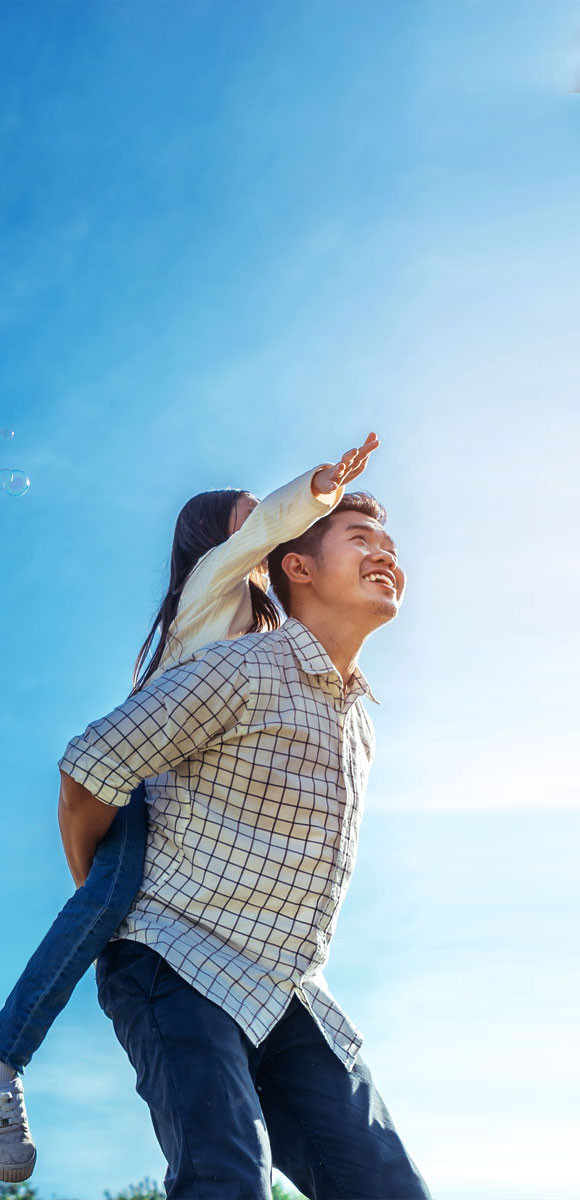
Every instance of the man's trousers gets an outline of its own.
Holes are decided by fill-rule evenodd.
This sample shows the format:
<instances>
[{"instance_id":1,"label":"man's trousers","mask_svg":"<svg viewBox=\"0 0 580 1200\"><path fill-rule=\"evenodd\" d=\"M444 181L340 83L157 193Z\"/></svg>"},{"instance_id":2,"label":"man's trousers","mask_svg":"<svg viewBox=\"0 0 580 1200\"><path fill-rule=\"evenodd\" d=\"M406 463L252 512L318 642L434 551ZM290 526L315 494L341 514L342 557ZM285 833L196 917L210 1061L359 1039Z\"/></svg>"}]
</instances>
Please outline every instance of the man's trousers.
<instances>
[{"instance_id":1,"label":"man's trousers","mask_svg":"<svg viewBox=\"0 0 580 1200\"><path fill-rule=\"evenodd\" d=\"M259 1047L255 1047L229 1015L186 983L153 949L126 940L111 943L98 962L99 999L137 1073L137 1090L150 1108L154 1128L168 1164L165 1182L168 1200L271 1200L271 1164L280 1169L310 1200L429 1200L429 1193L400 1140L361 1057L349 1073L330 1048L311 1015L295 997L283 1017Z\"/></svg>"}]
</instances>

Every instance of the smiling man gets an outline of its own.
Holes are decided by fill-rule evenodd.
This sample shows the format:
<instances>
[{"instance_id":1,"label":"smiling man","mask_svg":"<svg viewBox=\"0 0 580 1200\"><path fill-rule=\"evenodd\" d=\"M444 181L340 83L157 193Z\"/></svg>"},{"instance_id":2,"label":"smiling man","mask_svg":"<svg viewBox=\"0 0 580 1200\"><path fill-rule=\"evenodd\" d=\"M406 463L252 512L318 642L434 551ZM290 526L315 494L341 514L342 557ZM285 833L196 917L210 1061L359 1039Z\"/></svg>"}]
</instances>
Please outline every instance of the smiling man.
<instances>
[{"instance_id":1,"label":"smiling man","mask_svg":"<svg viewBox=\"0 0 580 1200\"><path fill-rule=\"evenodd\" d=\"M92 776L104 803L124 806L137 783L145 777L150 823L143 884L132 908L98 964L99 998L136 1070L138 1091L148 1103L159 1140L168 1161L167 1195L174 1200L269 1200L272 1162L313 1200L427 1200L429 1193L400 1140L359 1052L362 1038L326 987L322 974L336 920L353 870L363 794L373 753L374 734L362 701L371 691L356 662L365 637L397 616L405 582L380 504L365 494L351 494L299 539L278 547L269 558L270 577L288 619L279 630L211 644L137 694L70 744L60 767L91 789Z\"/></svg>"},{"instance_id":2,"label":"smiling man","mask_svg":"<svg viewBox=\"0 0 580 1200\"><path fill-rule=\"evenodd\" d=\"M354 672L363 642L372 631L396 617L402 601L406 578L398 564L395 544L383 526L386 516L385 511L374 498L363 493L346 495L332 513L333 520L324 519L300 537L278 547L269 557L268 564L271 583L282 606L288 615L305 623L329 654L346 687Z\"/></svg>"}]
</instances>

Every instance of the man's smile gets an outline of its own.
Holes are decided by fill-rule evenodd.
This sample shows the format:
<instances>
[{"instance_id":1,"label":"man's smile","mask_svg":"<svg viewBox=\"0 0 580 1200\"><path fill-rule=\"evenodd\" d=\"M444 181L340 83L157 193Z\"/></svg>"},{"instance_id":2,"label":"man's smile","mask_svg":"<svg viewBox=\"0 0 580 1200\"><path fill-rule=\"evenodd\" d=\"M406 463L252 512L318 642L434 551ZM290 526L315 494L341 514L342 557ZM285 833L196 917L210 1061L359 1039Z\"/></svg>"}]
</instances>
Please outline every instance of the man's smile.
<instances>
[{"instance_id":1,"label":"man's smile","mask_svg":"<svg viewBox=\"0 0 580 1200\"><path fill-rule=\"evenodd\" d=\"M374 583L378 583L389 588L391 590L396 590L396 581L394 576L389 570L383 570L369 573L363 576L364 579Z\"/></svg>"}]
</instances>

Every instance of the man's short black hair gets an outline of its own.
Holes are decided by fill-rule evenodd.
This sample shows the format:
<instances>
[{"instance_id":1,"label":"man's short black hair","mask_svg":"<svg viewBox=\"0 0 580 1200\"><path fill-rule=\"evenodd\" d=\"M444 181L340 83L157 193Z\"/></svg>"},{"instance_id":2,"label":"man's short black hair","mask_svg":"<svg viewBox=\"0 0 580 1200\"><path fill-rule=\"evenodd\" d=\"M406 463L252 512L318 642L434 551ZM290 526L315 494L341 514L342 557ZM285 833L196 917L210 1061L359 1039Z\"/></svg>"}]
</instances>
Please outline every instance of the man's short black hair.
<instances>
[{"instance_id":1,"label":"man's short black hair","mask_svg":"<svg viewBox=\"0 0 580 1200\"><path fill-rule=\"evenodd\" d=\"M337 506L326 516L317 521L300 536L277 546L268 556L268 568L271 585L278 600L287 615L290 615L290 604L291 596L289 579L281 564L286 554L291 553L306 554L317 558L324 537L334 516L339 513L347 511L357 512L372 518L384 526L387 518L386 510L372 495L362 492L345 494Z\"/></svg>"}]
</instances>

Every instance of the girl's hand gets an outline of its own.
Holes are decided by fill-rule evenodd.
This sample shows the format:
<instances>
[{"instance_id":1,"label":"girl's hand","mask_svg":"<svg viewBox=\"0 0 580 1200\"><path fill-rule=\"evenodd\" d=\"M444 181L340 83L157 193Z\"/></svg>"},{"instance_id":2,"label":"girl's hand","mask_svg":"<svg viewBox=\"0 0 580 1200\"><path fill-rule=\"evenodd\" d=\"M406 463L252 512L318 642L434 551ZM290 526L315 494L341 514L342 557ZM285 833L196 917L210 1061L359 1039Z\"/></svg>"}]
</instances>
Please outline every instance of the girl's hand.
<instances>
[{"instance_id":1,"label":"girl's hand","mask_svg":"<svg viewBox=\"0 0 580 1200\"><path fill-rule=\"evenodd\" d=\"M360 475L365 469L370 455L380 444L374 432L370 433L362 446L345 452L339 462L320 469L314 476L311 485L311 489L314 496L329 495L336 491L340 486L344 486Z\"/></svg>"}]
</instances>

